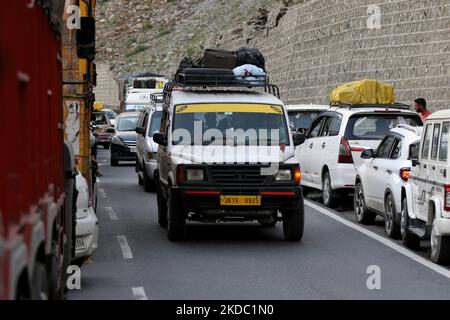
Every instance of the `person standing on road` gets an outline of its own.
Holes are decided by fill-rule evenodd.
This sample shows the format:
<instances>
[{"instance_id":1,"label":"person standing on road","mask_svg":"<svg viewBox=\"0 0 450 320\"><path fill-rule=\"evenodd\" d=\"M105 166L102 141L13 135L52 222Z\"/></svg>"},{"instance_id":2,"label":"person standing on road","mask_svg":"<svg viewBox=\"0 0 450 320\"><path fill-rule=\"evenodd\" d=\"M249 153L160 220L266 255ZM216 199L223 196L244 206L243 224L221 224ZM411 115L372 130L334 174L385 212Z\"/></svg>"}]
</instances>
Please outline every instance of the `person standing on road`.
<instances>
[{"instance_id":1,"label":"person standing on road","mask_svg":"<svg viewBox=\"0 0 450 320\"><path fill-rule=\"evenodd\" d=\"M426 100L422 98L419 98L415 100L415 108L417 112L421 115L423 121L425 121L431 114L431 112L429 110L428 112Z\"/></svg>"}]
</instances>

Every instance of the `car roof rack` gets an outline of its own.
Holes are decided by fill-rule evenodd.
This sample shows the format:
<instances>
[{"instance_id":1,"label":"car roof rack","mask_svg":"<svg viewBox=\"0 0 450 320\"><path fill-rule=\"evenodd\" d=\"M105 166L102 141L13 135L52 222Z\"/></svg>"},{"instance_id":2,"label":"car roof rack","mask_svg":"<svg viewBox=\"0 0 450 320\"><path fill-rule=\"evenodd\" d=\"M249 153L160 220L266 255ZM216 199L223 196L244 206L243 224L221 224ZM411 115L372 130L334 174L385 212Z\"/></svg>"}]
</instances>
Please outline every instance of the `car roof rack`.
<instances>
[{"instance_id":1,"label":"car roof rack","mask_svg":"<svg viewBox=\"0 0 450 320\"><path fill-rule=\"evenodd\" d=\"M331 107L344 108L354 109L373 108L396 109L405 110L410 110L411 108L409 105L401 103L387 104L356 104L341 102L337 103L331 103L330 105Z\"/></svg>"},{"instance_id":2,"label":"car roof rack","mask_svg":"<svg viewBox=\"0 0 450 320\"><path fill-rule=\"evenodd\" d=\"M166 83L164 88L163 99L165 100L170 97L174 88L201 88L205 89L210 88L256 88L264 88L264 92L268 93L280 98L280 90L278 86L269 83L269 77L265 75L236 76L233 74L210 74L206 73L196 74L189 74L182 72L177 74L174 81Z\"/></svg>"}]
</instances>

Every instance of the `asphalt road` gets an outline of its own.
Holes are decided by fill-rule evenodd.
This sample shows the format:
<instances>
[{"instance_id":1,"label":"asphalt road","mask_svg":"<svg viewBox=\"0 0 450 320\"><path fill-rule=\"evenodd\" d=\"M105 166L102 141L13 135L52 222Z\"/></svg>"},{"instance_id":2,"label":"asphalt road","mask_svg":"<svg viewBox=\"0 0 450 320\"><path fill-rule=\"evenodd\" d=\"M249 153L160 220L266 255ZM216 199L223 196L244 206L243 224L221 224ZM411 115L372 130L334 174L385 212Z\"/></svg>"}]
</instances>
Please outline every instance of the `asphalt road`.
<instances>
[{"instance_id":1,"label":"asphalt road","mask_svg":"<svg viewBox=\"0 0 450 320\"><path fill-rule=\"evenodd\" d=\"M274 228L262 228L257 224L223 224L215 225L189 224L187 241L179 243L168 242L166 230L157 225L156 195L146 193L138 184L133 164L111 168L107 160L108 152L100 149L101 173L98 213L100 223L100 238L99 247L92 258L93 263L82 266L82 289L69 292L69 299L147 299L151 300L168 299L326 299L450 299L450 270L430 263L426 258L427 248L417 254L404 249L401 245L386 238L380 225L364 228L353 224L348 203L338 212L325 209L311 200L307 201L304 240L299 243L290 243L283 240L281 223ZM380 289L370 290L367 285L371 266L380 271Z\"/></svg>"}]
</instances>

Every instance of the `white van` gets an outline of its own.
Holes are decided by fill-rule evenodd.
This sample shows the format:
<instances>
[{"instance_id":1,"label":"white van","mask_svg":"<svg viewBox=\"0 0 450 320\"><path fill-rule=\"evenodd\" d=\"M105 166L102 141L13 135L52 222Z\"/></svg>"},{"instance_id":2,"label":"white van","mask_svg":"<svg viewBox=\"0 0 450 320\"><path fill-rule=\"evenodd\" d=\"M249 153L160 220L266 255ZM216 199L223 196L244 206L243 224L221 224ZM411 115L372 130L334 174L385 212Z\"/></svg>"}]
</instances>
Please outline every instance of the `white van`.
<instances>
[{"instance_id":1,"label":"white van","mask_svg":"<svg viewBox=\"0 0 450 320\"><path fill-rule=\"evenodd\" d=\"M431 239L431 260L436 263L445 264L450 264L450 172L449 149L450 115L450 110L435 112L426 120L420 145L418 161L415 162L409 178L409 182L404 186L402 194L403 198L401 226L401 231L404 245L412 249L418 249L422 240Z\"/></svg>"},{"instance_id":2,"label":"white van","mask_svg":"<svg viewBox=\"0 0 450 320\"><path fill-rule=\"evenodd\" d=\"M301 173L294 151L295 147L303 142L304 137L300 134L292 134L288 124L288 117L282 102L272 94L252 91L243 89L256 84L254 80L249 84L241 80L235 81L230 80L232 76L228 76L222 87L236 86L241 85L241 90L231 89L213 90L211 86L219 86L221 79L219 75L211 82L201 83L203 74L197 75L193 79L193 87L179 83L166 87L161 131L153 136L154 141L159 144L158 155L157 185L158 218L160 225L168 227L168 240L175 241L185 239L186 221L211 222L225 222L256 221L266 226L273 226L279 221L283 221L284 237L290 241L298 241L303 237L304 217L303 199L300 184ZM208 73L208 70L199 69L198 73Z\"/></svg>"}]
</instances>

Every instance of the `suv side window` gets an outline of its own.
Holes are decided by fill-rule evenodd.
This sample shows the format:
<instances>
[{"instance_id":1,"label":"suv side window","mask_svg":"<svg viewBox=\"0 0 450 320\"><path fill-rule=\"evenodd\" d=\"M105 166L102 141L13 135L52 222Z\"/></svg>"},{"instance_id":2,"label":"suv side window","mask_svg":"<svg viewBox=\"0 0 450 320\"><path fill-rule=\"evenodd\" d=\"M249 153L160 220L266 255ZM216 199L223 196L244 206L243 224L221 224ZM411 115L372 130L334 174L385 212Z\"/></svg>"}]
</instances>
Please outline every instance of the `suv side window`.
<instances>
[{"instance_id":1,"label":"suv side window","mask_svg":"<svg viewBox=\"0 0 450 320\"><path fill-rule=\"evenodd\" d=\"M320 136L324 137L328 136L331 128L331 124L333 119L331 118L333 117L325 117L326 119L324 123L323 128L321 132Z\"/></svg>"},{"instance_id":2,"label":"suv side window","mask_svg":"<svg viewBox=\"0 0 450 320\"><path fill-rule=\"evenodd\" d=\"M439 161L447 162L448 154L448 150L450 122L444 122L442 128L441 138L440 142L439 153Z\"/></svg>"},{"instance_id":3,"label":"suv side window","mask_svg":"<svg viewBox=\"0 0 450 320\"><path fill-rule=\"evenodd\" d=\"M342 121L339 117L333 117L331 121L330 131L329 132L329 136L335 136L339 135L340 130Z\"/></svg>"},{"instance_id":4,"label":"suv side window","mask_svg":"<svg viewBox=\"0 0 450 320\"><path fill-rule=\"evenodd\" d=\"M429 155L430 148L432 135L432 125L430 124L429 123L426 127L425 131L424 140L421 153L422 159L428 159Z\"/></svg>"},{"instance_id":5,"label":"suv side window","mask_svg":"<svg viewBox=\"0 0 450 320\"><path fill-rule=\"evenodd\" d=\"M393 145L395 141L395 138L391 136L388 136L383 140L377 150L377 158L385 158L385 159L389 158L390 153Z\"/></svg>"},{"instance_id":6,"label":"suv side window","mask_svg":"<svg viewBox=\"0 0 450 320\"><path fill-rule=\"evenodd\" d=\"M308 138L314 138L319 137L321 130L325 121L326 121L327 117L323 116L314 121L314 122L312 125L308 135Z\"/></svg>"},{"instance_id":7,"label":"suv side window","mask_svg":"<svg viewBox=\"0 0 450 320\"><path fill-rule=\"evenodd\" d=\"M141 127L146 128L147 128L148 119L149 115L146 111L145 113L142 125L141 126Z\"/></svg>"},{"instance_id":8,"label":"suv side window","mask_svg":"<svg viewBox=\"0 0 450 320\"><path fill-rule=\"evenodd\" d=\"M390 155L390 159L398 159L400 158L403 144L401 139L395 139L395 140L391 156Z\"/></svg>"},{"instance_id":9,"label":"suv side window","mask_svg":"<svg viewBox=\"0 0 450 320\"><path fill-rule=\"evenodd\" d=\"M431 160L437 160L439 144L440 134L441 124L435 124L434 126L433 135L433 139L431 155Z\"/></svg>"}]
</instances>

